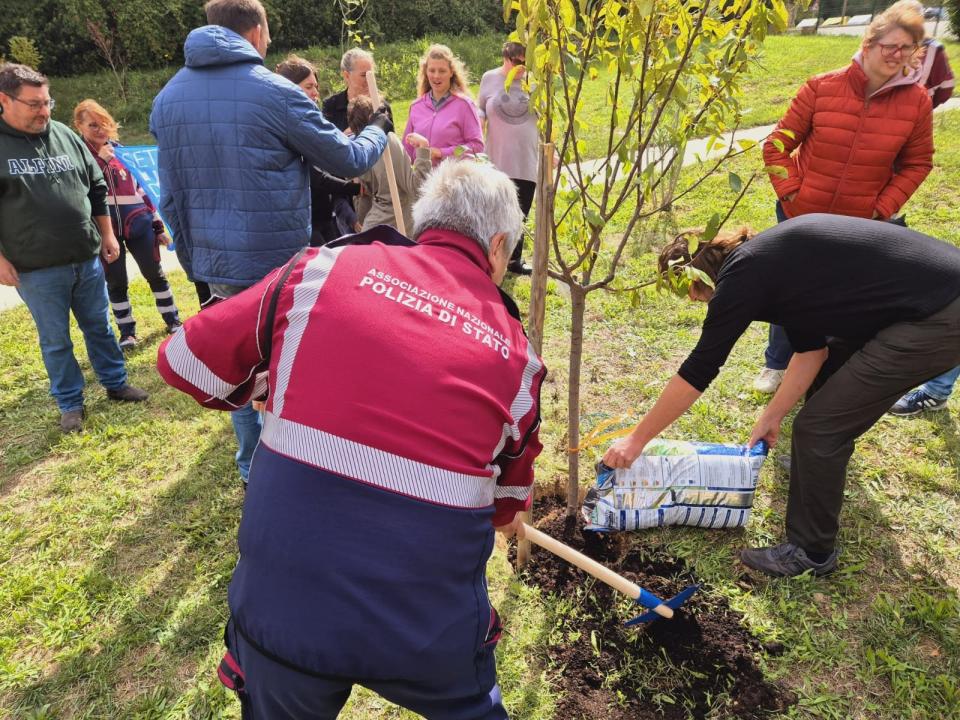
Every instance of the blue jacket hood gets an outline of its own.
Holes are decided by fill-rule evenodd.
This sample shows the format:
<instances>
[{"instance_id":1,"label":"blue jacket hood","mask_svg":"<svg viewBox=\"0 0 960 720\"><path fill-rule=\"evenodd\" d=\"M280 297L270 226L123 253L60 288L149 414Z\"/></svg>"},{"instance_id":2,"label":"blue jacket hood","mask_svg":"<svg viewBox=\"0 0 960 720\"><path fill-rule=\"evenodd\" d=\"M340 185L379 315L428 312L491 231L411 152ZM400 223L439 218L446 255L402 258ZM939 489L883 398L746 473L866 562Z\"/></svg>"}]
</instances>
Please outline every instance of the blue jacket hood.
<instances>
[{"instance_id":1,"label":"blue jacket hood","mask_svg":"<svg viewBox=\"0 0 960 720\"><path fill-rule=\"evenodd\" d=\"M185 65L192 68L227 65L239 63L252 63L263 64L263 60L257 51L245 38L233 31L219 25L207 25L195 29L189 33L184 45Z\"/></svg>"}]
</instances>

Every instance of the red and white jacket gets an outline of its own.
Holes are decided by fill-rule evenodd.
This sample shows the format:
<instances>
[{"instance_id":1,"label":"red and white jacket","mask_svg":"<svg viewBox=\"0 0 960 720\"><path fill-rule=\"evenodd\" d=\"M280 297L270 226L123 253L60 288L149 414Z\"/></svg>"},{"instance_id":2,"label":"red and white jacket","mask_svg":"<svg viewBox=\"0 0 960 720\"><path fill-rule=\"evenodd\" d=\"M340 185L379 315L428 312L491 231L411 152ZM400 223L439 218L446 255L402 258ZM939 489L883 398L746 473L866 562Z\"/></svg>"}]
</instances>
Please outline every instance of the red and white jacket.
<instances>
[{"instance_id":1,"label":"red and white jacket","mask_svg":"<svg viewBox=\"0 0 960 720\"><path fill-rule=\"evenodd\" d=\"M162 343L157 366L165 381L213 409L232 410L269 388L260 448L311 467L428 503L455 508L494 508L493 525L505 524L530 506L534 459L542 448L538 439L540 386L547 371L525 336L515 304L491 282L489 263L476 242L453 232L430 230L416 244L381 226L351 239L351 244L310 249L300 258L279 295L273 328L264 327L266 311L282 270L278 269L252 287L186 321L183 330ZM272 357L264 361L265 333L272 334ZM258 468L266 472L262 457L251 472L251 486Z\"/></svg>"}]
</instances>

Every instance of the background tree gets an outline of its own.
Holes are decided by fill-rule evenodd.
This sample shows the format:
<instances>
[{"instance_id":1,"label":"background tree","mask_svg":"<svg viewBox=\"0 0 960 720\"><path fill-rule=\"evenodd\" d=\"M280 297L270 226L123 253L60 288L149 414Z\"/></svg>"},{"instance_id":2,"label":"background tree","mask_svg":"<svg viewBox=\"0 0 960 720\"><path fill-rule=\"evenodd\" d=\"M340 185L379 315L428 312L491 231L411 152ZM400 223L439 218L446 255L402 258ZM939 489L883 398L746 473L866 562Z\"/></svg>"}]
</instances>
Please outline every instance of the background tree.
<instances>
[{"instance_id":1,"label":"background tree","mask_svg":"<svg viewBox=\"0 0 960 720\"><path fill-rule=\"evenodd\" d=\"M669 219L670 205L720 169L725 160L756 145L751 141L732 142L718 160L700 165L699 177L685 187L676 187L686 145L691 138L717 137L736 129L740 114L740 80L759 51L769 29L784 30L788 16L783 0L504 0L504 19L516 14L513 38L525 45L532 104L539 113L542 137L553 139L562 161L542 191L553 200L554 210L547 229L550 246L549 275L569 288L571 316L568 398L568 515L576 514L579 488L580 390L585 309L589 294L599 289L617 289L617 275L627 251L642 252L656 234L649 231ZM583 91L587 82L607 82L606 107L584 110ZM724 218L719 211L712 217L704 234L709 238L717 232ZM730 187L742 197L748 184L731 172ZM587 161L588 141L600 150L601 160Z\"/></svg>"},{"instance_id":2,"label":"background tree","mask_svg":"<svg viewBox=\"0 0 960 720\"><path fill-rule=\"evenodd\" d=\"M0 53L4 52L13 36L31 37L44 61L40 70L52 76L70 76L99 70L109 64L91 36L88 21L95 24L101 36L111 42L111 58L122 57L130 70L182 65L182 45L189 31L205 23L202 0L3 0L0 16ZM264 0L270 21L273 53L319 45L337 45L345 40L347 34L359 33L377 44L414 39L425 35L502 32L506 30L501 10L501 0L394 0L390 2L370 2L366 0ZM351 23L344 34L344 14ZM134 88L127 88L128 94L134 94Z\"/></svg>"}]
</instances>

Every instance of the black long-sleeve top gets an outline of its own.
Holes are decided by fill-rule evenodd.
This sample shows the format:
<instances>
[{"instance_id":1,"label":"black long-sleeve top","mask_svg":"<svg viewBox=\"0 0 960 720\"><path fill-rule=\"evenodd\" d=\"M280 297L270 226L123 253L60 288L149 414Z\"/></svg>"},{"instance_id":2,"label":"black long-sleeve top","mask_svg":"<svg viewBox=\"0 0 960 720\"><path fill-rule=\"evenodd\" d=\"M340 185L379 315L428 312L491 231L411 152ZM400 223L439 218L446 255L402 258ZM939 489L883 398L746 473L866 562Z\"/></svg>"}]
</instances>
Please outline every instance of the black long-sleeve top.
<instances>
[{"instance_id":1,"label":"black long-sleeve top","mask_svg":"<svg viewBox=\"0 0 960 720\"><path fill-rule=\"evenodd\" d=\"M315 167L311 167L311 181L312 223L315 227L321 222L329 220L333 217L334 202L337 197L352 197L358 195L360 191L360 184L350 180L341 179Z\"/></svg>"},{"instance_id":2,"label":"black long-sleeve top","mask_svg":"<svg viewBox=\"0 0 960 720\"><path fill-rule=\"evenodd\" d=\"M698 343L677 373L695 388L703 392L721 369L737 340L754 320L783 325L794 350L802 353L825 347L827 337L867 340L896 322L920 320L940 310L960 296L960 249L918 232L885 222L825 214L807 214L764 231L731 253L721 268Z\"/></svg>"}]
</instances>

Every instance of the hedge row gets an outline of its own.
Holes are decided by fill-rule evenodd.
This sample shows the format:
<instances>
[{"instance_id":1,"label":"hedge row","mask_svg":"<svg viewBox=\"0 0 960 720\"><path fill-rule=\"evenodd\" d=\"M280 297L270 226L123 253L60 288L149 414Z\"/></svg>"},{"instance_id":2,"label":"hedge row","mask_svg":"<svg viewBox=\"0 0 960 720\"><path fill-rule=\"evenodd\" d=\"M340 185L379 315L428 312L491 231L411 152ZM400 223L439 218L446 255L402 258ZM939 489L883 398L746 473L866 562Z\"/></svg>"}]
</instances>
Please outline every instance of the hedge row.
<instances>
[{"instance_id":1,"label":"hedge row","mask_svg":"<svg viewBox=\"0 0 960 720\"><path fill-rule=\"evenodd\" d=\"M95 71L106 67L104 54L94 42L93 35L99 31L117 62L133 69L157 68L182 62L182 42L190 30L205 23L201 0L6 0L4 13L0 13L0 54L7 52L11 37L23 36L34 42L42 58L40 69L49 75L66 76ZM357 9L360 0L265 0L275 50L322 45L341 47L346 38L342 7L351 8L349 16L360 18L352 30L358 31L375 43L398 41L422 36L427 28L436 33L467 34L504 31L501 0L390 0L365 0L366 8L361 17Z\"/></svg>"},{"instance_id":2,"label":"hedge row","mask_svg":"<svg viewBox=\"0 0 960 720\"><path fill-rule=\"evenodd\" d=\"M147 121L154 97L179 68L174 64L161 69L135 70L128 73L125 93L121 93L115 77L108 70L67 77L51 76L51 93L57 101L54 118L70 124L72 109L83 98L94 98L103 104L122 125L121 136L125 141L152 142L147 135ZM413 99L416 95L415 82L419 59L429 42L440 42L448 45L463 60L475 83L483 72L501 64L500 50L505 34L489 32L478 36L436 34L424 39L379 45L375 48L379 89L394 102ZM336 46L313 46L297 52L317 65L321 96L343 89L339 73L340 48ZM271 52L266 61L267 67L273 68L287 52Z\"/></svg>"}]
</instances>

